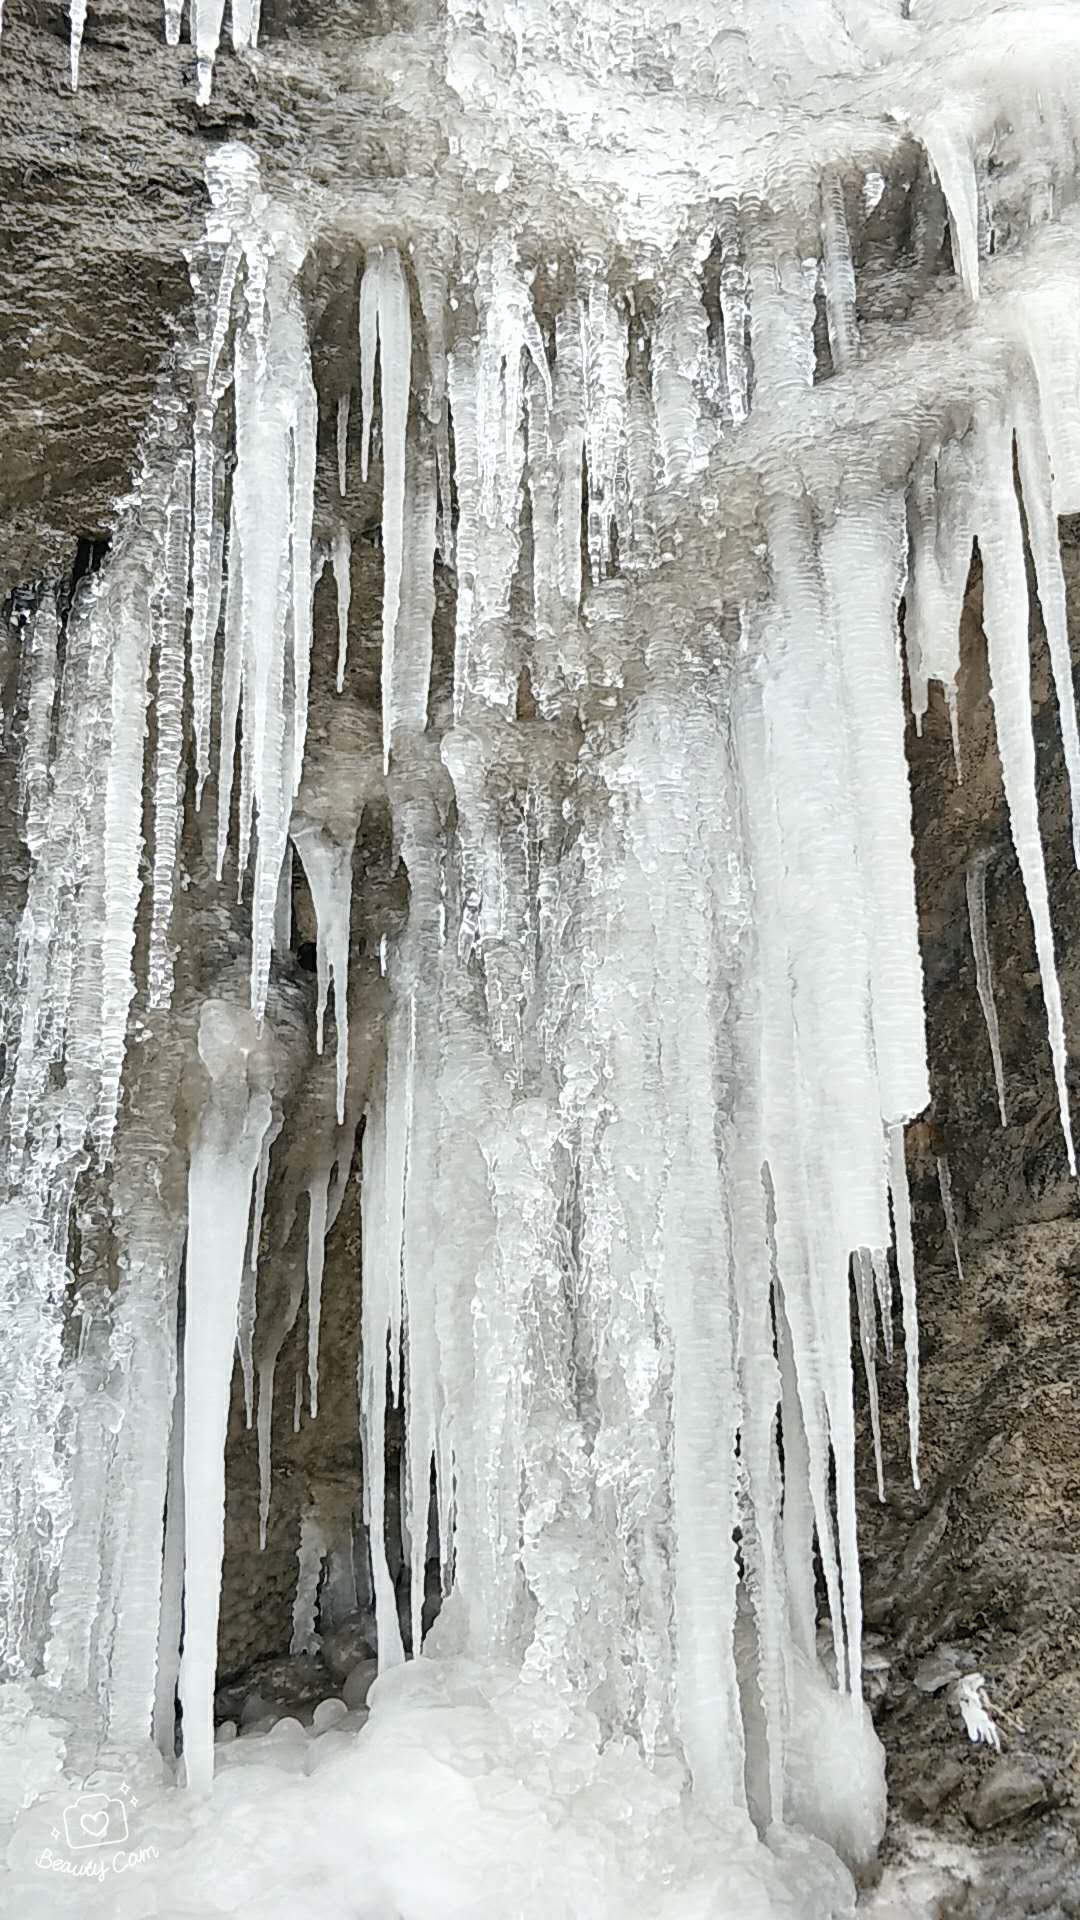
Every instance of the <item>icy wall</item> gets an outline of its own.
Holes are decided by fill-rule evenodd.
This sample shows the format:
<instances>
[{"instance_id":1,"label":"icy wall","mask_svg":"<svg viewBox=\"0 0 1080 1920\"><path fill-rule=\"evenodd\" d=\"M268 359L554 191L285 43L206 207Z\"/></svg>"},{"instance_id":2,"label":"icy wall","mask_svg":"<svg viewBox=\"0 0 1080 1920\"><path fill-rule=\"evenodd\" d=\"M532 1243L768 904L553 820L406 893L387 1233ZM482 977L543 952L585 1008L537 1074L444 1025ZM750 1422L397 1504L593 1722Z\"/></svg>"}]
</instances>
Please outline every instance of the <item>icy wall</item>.
<instances>
[{"instance_id":1,"label":"icy wall","mask_svg":"<svg viewBox=\"0 0 1080 1920\"><path fill-rule=\"evenodd\" d=\"M808 1913L846 1911L852 1885L809 1834L858 1864L881 1827L880 1764L861 1699L850 1297L873 1402L878 1323L891 1352L893 1272L902 1298L912 1471L918 1472L918 1342L903 1128L928 1102L897 609L917 725L933 679L955 688L960 613L977 540L1001 770L1035 934L1062 1130L1072 1164L1062 1020L1035 794L1025 534L1057 681L1069 773L1079 765L1056 516L1080 505L1073 115L1080 35L1072 8L807 8L460 14L377 53L389 97L444 129L438 177L266 193L253 152L229 142L209 159L206 236L190 255L193 323L162 383L137 483L106 564L66 604L27 602L16 714L28 879L7 1048L6 1369L0 1393L4 1666L74 1721L67 1761L174 1751L173 1680L182 1706L182 1778L210 1787L227 1414L235 1346L259 1440L264 1528L273 1498L272 1393L284 1337L305 1316L307 1411L318 1413L322 1254L362 1137L364 1521L354 1601L370 1579L384 1673L405 1653L387 1555L386 1395L405 1409L402 1544L410 1563L413 1648L433 1538L449 1594L425 1660L380 1688L357 1779L451 1711L448 1765L484 1763L541 1811L570 1792L595 1796L597 1882L567 1912L627 1912L618 1806L659 1825L672 1912L701 1912L720 1832L764 1913L794 1884ZM357 475L380 479L381 624L360 654L350 647L351 539L342 504ZM311 318L333 281L355 308L355 375L318 394L308 346ZM316 1514L302 1539L295 1627L305 1639L341 1534ZM298 900L315 918L315 1031L286 965ZM357 840L383 823L391 881L373 912ZM817 1566L833 1631L838 1693L816 1667ZM335 592L334 657L312 655L313 594ZM993 1008L976 871L970 909L986 1019ZM552 1862L539 1861L527 1895L549 1914ZM217 30L197 20L203 89Z\"/></svg>"}]
</instances>

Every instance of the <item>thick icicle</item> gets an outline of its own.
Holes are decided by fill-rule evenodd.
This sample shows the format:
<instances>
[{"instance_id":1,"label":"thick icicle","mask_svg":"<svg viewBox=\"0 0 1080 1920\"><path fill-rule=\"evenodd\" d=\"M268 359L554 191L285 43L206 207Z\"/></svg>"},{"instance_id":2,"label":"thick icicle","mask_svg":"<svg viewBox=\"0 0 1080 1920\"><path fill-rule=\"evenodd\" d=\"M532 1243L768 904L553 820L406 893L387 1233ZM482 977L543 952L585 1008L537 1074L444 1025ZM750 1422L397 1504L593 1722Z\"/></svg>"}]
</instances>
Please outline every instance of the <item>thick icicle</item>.
<instances>
[{"instance_id":1,"label":"thick icicle","mask_svg":"<svg viewBox=\"0 0 1080 1920\"><path fill-rule=\"evenodd\" d=\"M197 104L208 105L211 93L214 64L219 46L224 9L224 0L191 0L192 39L195 46L197 65Z\"/></svg>"},{"instance_id":2,"label":"thick icicle","mask_svg":"<svg viewBox=\"0 0 1080 1920\"><path fill-rule=\"evenodd\" d=\"M401 589L402 548L405 501L406 433L410 392L412 343L410 293L396 248L389 246L378 249L366 266L361 285L360 308L360 360L362 415L362 478L367 478L374 399L374 366L378 347L382 428L383 484L382 534L383 538L382 692L384 765L389 765L394 719L394 653Z\"/></svg>"},{"instance_id":3,"label":"thick icicle","mask_svg":"<svg viewBox=\"0 0 1080 1920\"><path fill-rule=\"evenodd\" d=\"M942 684L948 707L957 772L960 776L957 687L960 659L959 626L971 562L974 531L973 480L970 449L964 441L950 441L921 457L914 467L908 494L909 574L905 599L905 631L915 729L920 732L927 705L927 682L933 678Z\"/></svg>"},{"instance_id":4,"label":"thick icicle","mask_svg":"<svg viewBox=\"0 0 1080 1920\"><path fill-rule=\"evenodd\" d=\"M855 807L854 822L866 898L870 969L870 1000L881 1117L887 1123L916 1116L929 1102L922 979L913 872L910 795L904 745L897 612L904 575L905 534L901 501L895 494L843 508L822 540L822 561L838 648ZM859 594L851 593L851 580L860 580Z\"/></svg>"},{"instance_id":5,"label":"thick icicle","mask_svg":"<svg viewBox=\"0 0 1080 1920\"><path fill-rule=\"evenodd\" d=\"M1002 1053L995 997L987 918L986 882L990 853L984 849L972 856L966 867L966 892L970 935L976 971L977 992L988 1036L1001 1123L1003 1127L1008 1124L1007 1119Z\"/></svg>"},{"instance_id":6,"label":"thick icicle","mask_svg":"<svg viewBox=\"0 0 1080 1920\"><path fill-rule=\"evenodd\" d=\"M261 227L255 162L248 151L234 143L218 154L211 180L217 221L230 221L248 259L247 318L235 331L234 350L236 449L229 558L222 737L223 767L230 764L238 666L243 711L239 876L242 884L253 816L258 840L252 903L251 1006L259 1019L265 1009L279 882L293 800L300 782L306 734L311 632L311 549L317 409L305 327L295 277L305 251L298 229L289 227L270 249ZM228 827L224 792L219 800L218 859Z\"/></svg>"},{"instance_id":7,"label":"thick icicle","mask_svg":"<svg viewBox=\"0 0 1080 1920\"><path fill-rule=\"evenodd\" d=\"M1013 837L1031 915L1046 1014L1062 1130L1070 1173L1077 1172L1066 1078L1065 1036L1037 802L1035 755L1030 687L1029 606L1020 514L1013 478L1013 435L1011 423L988 417L980 426L981 482L977 493L978 533L983 565L983 622L987 640L991 688L1002 775Z\"/></svg>"},{"instance_id":8,"label":"thick icicle","mask_svg":"<svg viewBox=\"0 0 1080 1920\"><path fill-rule=\"evenodd\" d=\"M234 51L240 52L245 49L254 48L257 43L261 0L231 0L231 37Z\"/></svg>"},{"instance_id":9,"label":"thick icicle","mask_svg":"<svg viewBox=\"0 0 1080 1920\"><path fill-rule=\"evenodd\" d=\"M73 91L78 87L80 56L86 18L87 0L69 0L70 29L69 38L70 83Z\"/></svg>"},{"instance_id":10,"label":"thick icicle","mask_svg":"<svg viewBox=\"0 0 1080 1920\"><path fill-rule=\"evenodd\" d=\"M220 1584L224 1536L224 1451L240 1289L245 1259L252 1192L264 1137L271 1123L271 1105L258 1031L252 1016L222 1002L206 1001L200 1014L199 1051L209 1085L192 1148L189 1178L184 1373L185 1629L178 1690L183 1710L185 1784L200 1793L209 1790L213 1771L213 1705Z\"/></svg>"},{"instance_id":11,"label":"thick icicle","mask_svg":"<svg viewBox=\"0 0 1080 1920\"><path fill-rule=\"evenodd\" d=\"M409 445L407 459L401 595L392 669L391 706L399 746L408 736L421 736L427 727L432 657L432 626L435 608L434 562L437 526L437 484L436 457L425 435Z\"/></svg>"},{"instance_id":12,"label":"thick icicle","mask_svg":"<svg viewBox=\"0 0 1080 1920\"><path fill-rule=\"evenodd\" d=\"M945 109L933 115L922 128L923 143L945 197L956 262L966 291L972 301L979 299L978 193L973 142L958 113Z\"/></svg>"}]
</instances>

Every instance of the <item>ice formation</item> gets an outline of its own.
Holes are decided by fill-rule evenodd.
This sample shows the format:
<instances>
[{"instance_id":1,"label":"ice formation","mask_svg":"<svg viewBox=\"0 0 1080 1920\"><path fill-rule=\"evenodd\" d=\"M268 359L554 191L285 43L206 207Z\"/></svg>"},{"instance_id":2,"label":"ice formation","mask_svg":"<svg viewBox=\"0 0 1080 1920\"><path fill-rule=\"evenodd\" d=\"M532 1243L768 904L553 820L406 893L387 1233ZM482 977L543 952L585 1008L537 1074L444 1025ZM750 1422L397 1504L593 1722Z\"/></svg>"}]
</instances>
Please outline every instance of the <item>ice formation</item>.
<instances>
[{"instance_id":1,"label":"ice formation","mask_svg":"<svg viewBox=\"0 0 1080 1920\"><path fill-rule=\"evenodd\" d=\"M107 561L64 607L42 591L24 627L19 806L29 869L7 1032L3 1306L14 1332L0 1361L0 1644L9 1685L76 1714L73 1738L135 1770L151 1733L171 1766L178 1684L187 1802L150 1791L165 1856L144 1911L200 1911L219 1872L252 1916L296 1912L287 1876L319 1873L320 1913L620 1916L846 1914L882 1821L881 1760L862 1699L851 1294L882 1479L877 1360L893 1358L893 1266L902 1307L912 1473L918 1473L918 1337L904 1127L929 1101L904 741L904 661L916 727L941 682L962 763L958 627L977 541L1003 786L1034 930L1066 1156L1073 1165L1061 1007L1035 790L1025 523L1073 783L1079 767L1056 516L1080 508L1077 148L1080 25L1071 6L853 0L646 9L449 4L438 63L449 150L437 190L391 181L348 197L265 190L254 153L231 142L211 155L206 236L192 252L193 329L147 433L144 467ZM222 1748L210 1814L191 1811L214 1778L212 1710L233 1351L258 1437L264 1538L273 1496L273 1393L279 1359L318 1413L323 1256L362 1131L361 1555L380 1640L371 1718ZM356 1593L351 1523L313 1500L303 1513L292 1629L297 1651ZM352 362L318 404L305 262L357 262ZM283 1885L236 1844L267 1760L318 1782L301 1815L273 1776L260 1829ZM388 1556L387 1400L404 1419L400 1549L412 1576L404 1630ZM380 519L378 636L358 632L356 485ZM297 896L313 916L316 981L303 1010L289 947ZM197 0L191 27L205 99L223 22L221 0ZM400 905L367 886L364 830L385 822ZM980 997L995 1046L981 869L968 892ZM448 1598L420 1657L425 1577L434 1539ZM817 1665L818 1575L835 1648L835 1687ZM233 44L255 45L258 8L233 3ZM40 1886L15 1846L16 1895Z\"/></svg>"},{"instance_id":2,"label":"ice formation","mask_svg":"<svg viewBox=\"0 0 1080 1920\"><path fill-rule=\"evenodd\" d=\"M1003 1127L1008 1125L1001 1044L994 989L987 912L986 883L990 853L985 848L976 853L969 862L966 871L966 891L971 941L976 970L977 992L987 1031L1000 1118Z\"/></svg>"}]
</instances>

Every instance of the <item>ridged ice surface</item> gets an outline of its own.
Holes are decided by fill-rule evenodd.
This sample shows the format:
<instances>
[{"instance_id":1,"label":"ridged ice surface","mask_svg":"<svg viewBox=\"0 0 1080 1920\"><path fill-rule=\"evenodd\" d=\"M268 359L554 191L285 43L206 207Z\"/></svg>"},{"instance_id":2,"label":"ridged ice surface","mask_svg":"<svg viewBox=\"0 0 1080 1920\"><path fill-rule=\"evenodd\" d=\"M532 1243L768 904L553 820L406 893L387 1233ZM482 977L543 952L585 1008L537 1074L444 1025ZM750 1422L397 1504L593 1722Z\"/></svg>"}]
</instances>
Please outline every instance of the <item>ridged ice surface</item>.
<instances>
[{"instance_id":1,"label":"ridged ice surface","mask_svg":"<svg viewBox=\"0 0 1080 1920\"><path fill-rule=\"evenodd\" d=\"M326 1916L629 1917L844 1915L883 1825L882 1761L862 1700L852 1347L858 1337L881 1487L878 1373L903 1338L912 1473L918 1481L918 1323L903 1126L929 1101L904 732L942 685L963 772L958 630L976 543L1003 788L1033 926L1066 1159L1073 1165L1064 1030L1036 793L1025 536L1053 670L1075 817L1080 771L1057 516L1080 508L1080 216L1075 206L1080 28L1073 6L847 0L455 5L369 59L394 110L441 115L440 177L271 196L244 145L212 152L206 234L190 255L193 325L148 434L144 471L106 565L63 606L44 593L28 615L16 723L28 880L7 1029L4 1353L0 1370L0 1634L13 1724L40 1682L58 1706L81 1700L114 1757L153 1737L171 1763L178 1677L186 1803L153 1789L163 1859L142 1881L146 1913L208 1910L221 1891L252 1916L300 1912L315 1869ZM295 1420L319 1409L324 1248L357 1157L361 1168L360 1420L365 1475L351 1516L309 1501L297 1542L294 1649L369 1595L381 1666L369 1722L222 1749L215 1783L212 1706L224 1511L223 1453L235 1350L258 1440L263 1538L274 1498L274 1370L304 1312ZM354 317L320 408L308 328L332 278ZM982 865L968 876L975 968L1004 1120ZM314 981L305 1011L285 961L297 899L314 916ZM197 0L190 25L205 99L224 9ZM369 864L376 822L392 848L396 905L380 904ZM252 1809L246 1754L283 1770L260 1783L259 1850L235 1838ZM426 1568L436 1543L446 1600L420 1659ZM835 1652L835 1687L817 1665L818 1572ZM379 512L378 562L357 536L355 487ZM313 659L313 599L325 566L330 649ZM399 1486L388 1488L387 1405L405 1428ZM254 46L258 9L233 5L233 46ZM373 630L358 631L359 579L377 586ZM942 1158L941 1196L956 1248L958 1201ZM397 1545L412 1577L404 1619L392 1574ZM81 1205L90 1181L106 1182L113 1211Z\"/></svg>"}]
</instances>

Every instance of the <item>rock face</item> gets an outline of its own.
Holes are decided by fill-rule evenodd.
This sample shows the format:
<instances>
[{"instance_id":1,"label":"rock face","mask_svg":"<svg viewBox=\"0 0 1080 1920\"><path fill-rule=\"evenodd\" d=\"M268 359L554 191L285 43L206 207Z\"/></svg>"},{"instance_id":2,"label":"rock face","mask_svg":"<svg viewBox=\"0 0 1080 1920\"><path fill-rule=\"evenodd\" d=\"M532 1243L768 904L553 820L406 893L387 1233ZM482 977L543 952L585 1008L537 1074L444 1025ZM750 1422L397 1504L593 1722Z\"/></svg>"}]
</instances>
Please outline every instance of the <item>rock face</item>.
<instances>
[{"instance_id":1,"label":"rock face","mask_svg":"<svg viewBox=\"0 0 1080 1920\"><path fill-rule=\"evenodd\" d=\"M994 745L976 564L964 619L960 714L963 785L957 784L945 705L932 699L923 739L910 741L916 856L927 995L933 1104L927 1120L909 1129L908 1152L916 1219L922 1354L922 1488L910 1487L899 1363L883 1385L887 1499L880 1507L867 1476L861 1516L867 1623L891 1648L890 1682L877 1712L895 1812L958 1838L984 1834L998 1844L988 1886L958 1896L957 1912L1014 1915L1050 1911L1077 1884L1074 1835L1080 1698L1080 1561L1074 1529L1080 1486L1080 1341L1076 1329L1080 1221L1059 1128L1032 935L1004 805ZM1073 860L1071 822L1043 635L1034 625L1032 651L1041 814L1067 1029L1075 1045L1080 997L1080 886ZM1009 1125L1000 1125L987 1035L977 995L965 887L966 864L986 852L988 916ZM955 1698L955 1676L982 1672L1005 1752L969 1743ZM1080 548L1068 524L1064 532L1075 660L1080 649ZM948 1159L962 1267L959 1274L945 1222L936 1163ZM1050 1849L1038 1896L1022 1859Z\"/></svg>"},{"instance_id":2,"label":"rock face","mask_svg":"<svg viewBox=\"0 0 1080 1920\"><path fill-rule=\"evenodd\" d=\"M1073 1534L1080 1500L1080 1219L1059 1132L1032 937L998 777L976 573L965 618L960 709L964 785L957 785L945 706L934 697L923 737L910 745L934 1100L929 1119L910 1130L909 1157L916 1213L922 1320L922 1489L907 1484L901 1362L882 1378L888 1497L881 1507L867 1473L861 1503L867 1622L889 1654L876 1714L889 1757L892 1804L908 1819L992 1844L993 1897L957 1890L951 1913L1072 1912L1080 1718L1080 1548ZM189 296L184 254L201 227L206 146L235 131L259 146L267 172L287 174L301 151L332 181L341 149L376 178L394 170L405 134L362 89L364 39L392 24L388 10L281 0L264 6L263 37L274 53L254 66L222 53L212 108L195 107L190 50L165 48L157 8L143 0L91 0L78 95L69 90L66 14L41 0L9 0L0 57L5 82L0 164L0 593L84 568L116 519L151 398ZM320 1418L292 1431L294 1383L308 1338L302 1312L282 1348L275 1381L273 1486L267 1547L260 1552L258 1455L237 1382L230 1423L225 1581L219 1666L222 1684L290 1653L301 1517L311 1503L347 1508L358 1482L356 1375L360 1261L355 1181L326 1249ZM1067 1025L1080 1041L1080 891L1045 647L1032 632L1041 807ZM977 854L987 854L987 897L1009 1124L1001 1128L968 931L965 869ZM983 1673L1004 1754L968 1742L949 1675ZM357 644L377 647L378 605L358 560L351 618ZM351 320L313 288L313 310L327 357ZM938 1163L950 1170L963 1270L958 1273L942 1215ZM1065 548L1077 658L1080 654L1080 525ZM313 999L300 899L295 992ZM330 656L334 610L326 592L316 606L317 644ZM349 115L338 125L335 75L350 67ZM358 498L349 511L359 535L367 508ZM864 1407L864 1467L871 1458Z\"/></svg>"}]
</instances>

